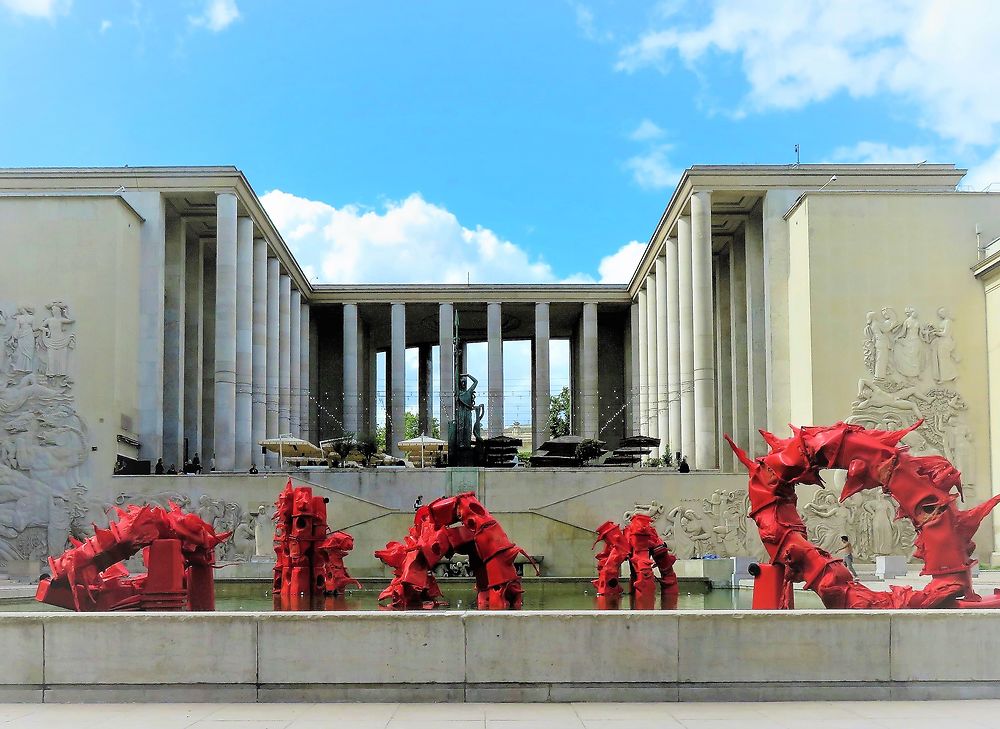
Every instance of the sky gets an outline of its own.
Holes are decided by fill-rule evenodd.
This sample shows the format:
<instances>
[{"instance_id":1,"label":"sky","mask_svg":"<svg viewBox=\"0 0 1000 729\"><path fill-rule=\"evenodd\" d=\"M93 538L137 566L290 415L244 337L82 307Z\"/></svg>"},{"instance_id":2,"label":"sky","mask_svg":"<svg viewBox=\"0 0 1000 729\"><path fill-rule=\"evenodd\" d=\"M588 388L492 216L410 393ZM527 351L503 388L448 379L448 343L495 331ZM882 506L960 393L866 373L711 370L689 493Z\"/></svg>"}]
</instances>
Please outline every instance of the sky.
<instances>
[{"instance_id":1,"label":"sky","mask_svg":"<svg viewBox=\"0 0 1000 729\"><path fill-rule=\"evenodd\" d=\"M798 143L802 162L953 162L970 170L963 184L970 189L1000 188L1000 75L996 71L996 30L1000 25L1000 2L952 0L647 2L628 0L508 0L502 3L257 0L0 0L0 166L235 165L243 170L309 277L320 282L626 282L684 168L694 164L793 163Z\"/></svg>"}]
</instances>

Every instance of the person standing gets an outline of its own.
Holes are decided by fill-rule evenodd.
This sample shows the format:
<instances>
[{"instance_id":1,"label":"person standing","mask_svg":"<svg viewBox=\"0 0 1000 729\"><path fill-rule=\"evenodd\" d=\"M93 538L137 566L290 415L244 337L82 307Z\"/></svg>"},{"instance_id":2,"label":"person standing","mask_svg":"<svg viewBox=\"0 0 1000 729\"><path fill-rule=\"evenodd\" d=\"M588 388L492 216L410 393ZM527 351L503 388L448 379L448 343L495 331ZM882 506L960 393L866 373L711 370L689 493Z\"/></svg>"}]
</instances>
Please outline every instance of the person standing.
<instances>
[{"instance_id":1,"label":"person standing","mask_svg":"<svg viewBox=\"0 0 1000 729\"><path fill-rule=\"evenodd\" d=\"M686 456L682 456L680 459L677 470L681 473L690 473L690 467L686 458Z\"/></svg>"},{"instance_id":2,"label":"person standing","mask_svg":"<svg viewBox=\"0 0 1000 729\"><path fill-rule=\"evenodd\" d=\"M841 536L842 545L836 552L844 552L844 562L847 567L855 578L859 576L854 567L853 560L853 547L846 535Z\"/></svg>"}]
</instances>

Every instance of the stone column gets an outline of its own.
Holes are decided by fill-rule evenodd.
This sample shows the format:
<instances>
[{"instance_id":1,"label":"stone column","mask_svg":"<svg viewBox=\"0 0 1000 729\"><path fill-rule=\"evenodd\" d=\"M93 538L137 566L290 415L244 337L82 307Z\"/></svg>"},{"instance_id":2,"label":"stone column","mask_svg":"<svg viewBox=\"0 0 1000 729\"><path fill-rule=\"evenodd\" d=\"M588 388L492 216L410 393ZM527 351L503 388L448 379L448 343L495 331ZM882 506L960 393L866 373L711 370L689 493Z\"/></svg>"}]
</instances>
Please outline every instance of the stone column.
<instances>
[{"instance_id":1,"label":"stone column","mask_svg":"<svg viewBox=\"0 0 1000 729\"><path fill-rule=\"evenodd\" d=\"M121 196L141 211L146 221L141 225L138 256L139 262L137 355L137 417L136 430L140 444L140 457L154 461L163 454L164 315L165 241L165 201L158 190L132 192Z\"/></svg>"},{"instance_id":2,"label":"stone column","mask_svg":"<svg viewBox=\"0 0 1000 729\"><path fill-rule=\"evenodd\" d=\"M183 464L184 391L183 387L185 355L185 310L186 298L185 285L186 263L186 220L173 218L166 223L165 244L163 360L163 461L166 467L173 465L180 471Z\"/></svg>"},{"instance_id":3,"label":"stone column","mask_svg":"<svg viewBox=\"0 0 1000 729\"><path fill-rule=\"evenodd\" d=\"M249 468L252 457L252 424L253 402L252 388L253 358L253 223L250 218L240 217L237 223L237 276L236 309L237 334L236 349L236 404L235 427L235 470L244 471Z\"/></svg>"},{"instance_id":4,"label":"stone column","mask_svg":"<svg viewBox=\"0 0 1000 729\"><path fill-rule=\"evenodd\" d=\"M488 371L488 400L487 404L488 430L489 437L502 436L504 424L504 411L503 350L501 304L497 302L489 302L487 306Z\"/></svg>"},{"instance_id":5,"label":"stone column","mask_svg":"<svg viewBox=\"0 0 1000 729\"><path fill-rule=\"evenodd\" d=\"M647 346L645 352L646 359L648 395L647 410L648 430L651 437L660 438L662 446L665 435L660 433L658 416L659 406L659 389L657 359L658 346L657 341L657 287L655 266L646 277L647 302L646 313L646 328ZM660 447L654 447L649 457L656 458L660 456Z\"/></svg>"},{"instance_id":6,"label":"stone column","mask_svg":"<svg viewBox=\"0 0 1000 729\"><path fill-rule=\"evenodd\" d=\"M648 358L647 350L648 346L647 317L648 295L645 286L638 291L636 306L637 310L638 324L637 346L634 356L637 362L638 374L637 382L639 395L638 404L639 434L647 436L650 434L649 427L649 399Z\"/></svg>"},{"instance_id":7,"label":"stone column","mask_svg":"<svg viewBox=\"0 0 1000 729\"><path fill-rule=\"evenodd\" d=\"M343 365L344 399L343 407L344 419L344 429L346 433L360 433L359 414L359 373L358 350L358 307L356 303L344 303L343 308Z\"/></svg>"},{"instance_id":8,"label":"stone column","mask_svg":"<svg viewBox=\"0 0 1000 729\"><path fill-rule=\"evenodd\" d=\"M369 432L374 439L378 424L377 419L379 388L377 373L377 357L378 351L369 325L366 329L366 339L367 343L366 356L367 381L370 385L366 395L366 406L368 414Z\"/></svg>"},{"instance_id":9,"label":"stone column","mask_svg":"<svg viewBox=\"0 0 1000 729\"><path fill-rule=\"evenodd\" d=\"M747 372L749 434L750 440L746 450L752 455L763 455L768 451L758 430L768 428L768 401L766 324L765 271L762 216L759 209L754 209L747 222L745 240L746 300L746 318L745 325L748 339L747 352L748 359Z\"/></svg>"},{"instance_id":10,"label":"stone column","mask_svg":"<svg viewBox=\"0 0 1000 729\"><path fill-rule=\"evenodd\" d=\"M213 240L210 246L207 241L203 246L203 295L201 311L203 334L202 345L202 408L201 441L200 449L195 445L196 453L200 450L199 459L205 472L209 469L210 460L214 452L215 376L215 316L216 258Z\"/></svg>"},{"instance_id":11,"label":"stone column","mask_svg":"<svg viewBox=\"0 0 1000 729\"><path fill-rule=\"evenodd\" d=\"M640 422L640 373L639 358L641 350L639 344L639 303L631 303L630 308L630 349L628 355L627 362L631 375L630 379L629 398L630 428L629 434L634 435L642 433Z\"/></svg>"},{"instance_id":12,"label":"stone column","mask_svg":"<svg viewBox=\"0 0 1000 729\"><path fill-rule=\"evenodd\" d=\"M186 241L185 272L184 376L184 434L188 442L187 458L192 458L196 452L200 451L201 445L203 329L202 309L203 287L203 250L201 241L194 236Z\"/></svg>"},{"instance_id":13,"label":"stone column","mask_svg":"<svg viewBox=\"0 0 1000 729\"><path fill-rule=\"evenodd\" d=\"M386 442L388 451L399 458L404 456L396 444L404 438L406 384L405 379L406 319L405 303L393 302L391 306L391 344L390 357L386 367L391 373L391 401L389 411L389 424L392 428L387 427Z\"/></svg>"},{"instance_id":14,"label":"stone column","mask_svg":"<svg viewBox=\"0 0 1000 729\"><path fill-rule=\"evenodd\" d=\"M453 303L440 303L439 308L439 377L440 399L440 422L442 438L447 439L448 422L454 420L455 376L454 310Z\"/></svg>"},{"instance_id":15,"label":"stone column","mask_svg":"<svg viewBox=\"0 0 1000 729\"><path fill-rule=\"evenodd\" d=\"M695 468L703 470L716 468L718 464L718 448L714 348L712 260L711 193L706 191L692 193L691 199L693 324L694 360L694 414L696 435Z\"/></svg>"},{"instance_id":16,"label":"stone column","mask_svg":"<svg viewBox=\"0 0 1000 729\"><path fill-rule=\"evenodd\" d=\"M694 465L696 444L694 412L694 350L692 320L692 239L690 217L680 216L677 221L678 243L678 290L680 401L681 427L681 438L677 448L682 451L682 455L688 457L688 464Z\"/></svg>"},{"instance_id":17,"label":"stone column","mask_svg":"<svg viewBox=\"0 0 1000 729\"><path fill-rule=\"evenodd\" d=\"M418 428L421 434L433 436L433 414L432 410L433 394L433 369L432 346L428 344L421 344L418 349Z\"/></svg>"},{"instance_id":18,"label":"stone column","mask_svg":"<svg viewBox=\"0 0 1000 729\"><path fill-rule=\"evenodd\" d=\"M583 304L581 331L581 369L581 435L586 438L599 438L599 418L598 327L597 303L588 302Z\"/></svg>"},{"instance_id":19,"label":"stone column","mask_svg":"<svg viewBox=\"0 0 1000 729\"><path fill-rule=\"evenodd\" d=\"M251 460L254 465L261 466L263 459L260 448L260 442L266 438L267 410L266 395L267 373L267 283L268 260L266 239L257 238L253 242L252 328L252 395Z\"/></svg>"},{"instance_id":20,"label":"stone column","mask_svg":"<svg viewBox=\"0 0 1000 729\"><path fill-rule=\"evenodd\" d=\"M748 374L747 299L745 260L745 248L742 236L737 236L731 245L729 258L730 314L729 329L731 333L732 351L731 367L733 378L733 413L732 436L735 442L744 448L751 448L749 404ZM725 453L729 446L720 447L721 452Z\"/></svg>"},{"instance_id":21,"label":"stone column","mask_svg":"<svg viewBox=\"0 0 1000 729\"><path fill-rule=\"evenodd\" d=\"M233 471L235 464L236 376L237 300L237 196L232 193L218 193L217 198L216 282L214 440L214 450L215 466L217 471ZM208 453L209 463L214 455Z\"/></svg>"},{"instance_id":22,"label":"stone column","mask_svg":"<svg viewBox=\"0 0 1000 729\"><path fill-rule=\"evenodd\" d=\"M290 431L294 437L301 437L301 413L300 408L301 386L301 309L302 299L301 294L296 288L290 292L289 309L290 347L289 392Z\"/></svg>"},{"instance_id":23,"label":"stone column","mask_svg":"<svg viewBox=\"0 0 1000 729\"><path fill-rule=\"evenodd\" d=\"M655 310L656 332L657 399L657 423L658 433L661 440L660 457L669 455L671 444L676 437L675 433L669 430L669 392L668 369L668 330L667 305L668 285L665 258L661 256L655 260L655 275L657 293Z\"/></svg>"},{"instance_id":24,"label":"stone column","mask_svg":"<svg viewBox=\"0 0 1000 729\"><path fill-rule=\"evenodd\" d=\"M533 355L534 359L532 391L533 399L532 429L533 449L537 449L550 437L549 424L551 388L550 375L550 303L535 303L535 322Z\"/></svg>"},{"instance_id":25,"label":"stone column","mask_svg":"<svg viewBox=\"0 0 1000 729\"><path fill-rule=\"evenodd\" d=\"M290 392L291 382L290 378L291 358L291 315L290 311L291 289L291 280L287 274L281 273L279 277L279 320L278 405L278 436L291 433L290 416Z\"/></svg>"},{"instance_id":26,"label":"stone column","mask_svg":"<svg viewBox=\"0 0 1000 729\"><path fill-rule=\"evenodd\" d=\"M279 433L280 331L280 262L275 258L267 258L266 313L267 322L265 402L266 408L266 438L275 438ZM279 455L268 451L264 461L273 468L279 464Z\"/></svg>"},{"instance_id":27,"label":"stone column","mask_svg":"<svg viewBox=\"0 0 1000 729\"><path fill-rule=\"evenodd\" d=\"M679 289L678 244L676 237L668 237L665 246L666 294L667 343L668 347L667 355L668 363L668 431L670 435L672 455L682 450L681 386L680 363L680 325L678 293Z\"/></svg>"},{"instance_id":28,"label":"stone column","mask_svg":"<svg viewBox=\"0 0 1000 729\"><path fill-rule=\"evenodd\" d=\"M300 307L300 315L299 320L300 334L299 397L300 429L301 437L312 442L316 443L310 424L310 401L311 391L310 387L311 343L311 334L310 323L311 313L310 306L303 297Z\"/></svg>"},{"instance_id":29,"label":"stone column","mask_svg":"<svg viewBox=\"0 0 1000 729\"><path fill-rule=\"evenodd\" d=\"M716 300L715 307L717 314L715 318L715 351L717 355L717 374L718 432L732 434L733 430L733 399L731 317L731 296L729 276L729 261L727 255L721 254L715 257L714 271ZM719 450L719 469L725 473L734 473L734 460L732 450L728 447Z\"/></svg>"}]
</instances>

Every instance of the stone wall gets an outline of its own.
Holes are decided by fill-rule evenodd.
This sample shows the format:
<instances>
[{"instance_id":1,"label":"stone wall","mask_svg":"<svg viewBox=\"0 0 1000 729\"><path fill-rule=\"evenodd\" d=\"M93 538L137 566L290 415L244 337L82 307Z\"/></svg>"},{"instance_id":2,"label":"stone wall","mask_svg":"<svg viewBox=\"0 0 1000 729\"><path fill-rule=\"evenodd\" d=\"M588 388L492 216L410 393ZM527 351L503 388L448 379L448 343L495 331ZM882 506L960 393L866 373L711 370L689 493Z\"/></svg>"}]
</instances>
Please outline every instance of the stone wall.
<instances>
[{"instance_id":1,"label":"stone wall","mask_svg":"<svg viewBox=\"0 0 1000 729\"><path fill-rule=\"evenodd\" d=\"M958 611L645 612L457 612L392 614L378 613L53 614L21 613L0 614L0 649L7 660L0 678L0 701L80 702L84 701L618 701L858 700L1000 698L1000 668L994 658L1000 647L1000 612Z\"/></svg>"},{"instance_id":2,"label":"stone wall","mask_svg":"<svg viewBox=\"0 0 1000 729\"><path fill-rule=\"evenodd\" d=\"M707 555L765 557L754 523L747 517L746 476L711 473L679 474L671 471L591 468L574 470L530 469L515 471L479 469L426 469L310 472L307 481L329 497L329 523L332 528L346 531L355 537L355 548L345 562L354 576L389 576L372 552L405 535L412 522L412 503L421 494L425 503L438 496L473 491L498 518L512 539L533 555L542 555L544 576L592 576L594 572L593 531L606 519L622 520L624 512L639 505L653 509L657 527L673 551L683 560ZM241 561L255 554L256 514L262 504L268 517L275 497L286 482L286 475L113 476L105 486L109 504L176 501L212 522L218 531L236 529L236 538L218 548L220 561ZM860 560L872 559L876 552L910 555L914 534L909 525L891 520L894 507L888 499L871 491L854 496L842 505L835 498L839 491L799 486L799 504L812 538L825 547L837 547L841 533L850 535ZM269 543L270 535L264 530L262 540Z\"/></svg>"}]
</instances>

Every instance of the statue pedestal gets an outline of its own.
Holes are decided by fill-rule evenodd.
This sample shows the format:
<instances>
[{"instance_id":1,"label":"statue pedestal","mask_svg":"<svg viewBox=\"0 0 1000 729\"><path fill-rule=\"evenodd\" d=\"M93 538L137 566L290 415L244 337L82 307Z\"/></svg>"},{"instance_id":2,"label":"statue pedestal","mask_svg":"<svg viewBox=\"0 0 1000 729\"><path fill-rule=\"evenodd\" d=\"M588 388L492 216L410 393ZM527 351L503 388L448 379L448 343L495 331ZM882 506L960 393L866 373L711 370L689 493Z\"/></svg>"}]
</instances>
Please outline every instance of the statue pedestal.
<instances>
[{"instance_id":1,"label":"statue pedestal","mask_svg":"<svg viewBox=\"0 0 1000 729\"><path fill-rule=\"evenodd\" d=\"M875 571L876 577L883 579L887 579L904 576L908 573L907 557L903 556L877 556L875 559Z\"/></svg>"}]
</instances>

